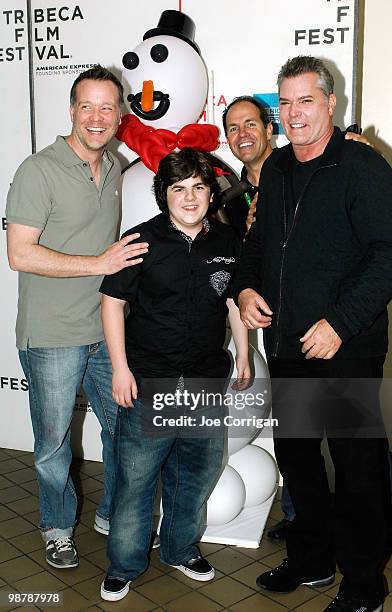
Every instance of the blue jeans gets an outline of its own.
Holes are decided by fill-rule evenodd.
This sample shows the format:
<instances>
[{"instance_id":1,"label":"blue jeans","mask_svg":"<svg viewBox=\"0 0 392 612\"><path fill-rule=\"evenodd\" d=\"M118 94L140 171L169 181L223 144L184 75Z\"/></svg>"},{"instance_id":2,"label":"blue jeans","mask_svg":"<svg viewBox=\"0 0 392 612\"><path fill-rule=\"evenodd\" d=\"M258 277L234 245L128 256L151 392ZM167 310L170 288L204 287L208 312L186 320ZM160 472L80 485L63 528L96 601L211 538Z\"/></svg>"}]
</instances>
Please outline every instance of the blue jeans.
<instances>
[{"instance_id":1,"label":"blue jeans","mask_svg":"<svg viewBox=\"0 0 392 612\"><path fill-rule=\"evenodd\" d=\"M94 344L75 347L53 348L29 348L19 351L20 360L29 386L30 411L34 436L34 449L35 465L39 487L40 513L40 528L45 542L58 537L71 535L76 520L77 499L70 473L72 454L70 442L71 426L77 391L82 384L102 428L101 437L103 448L104 480L104 493L96 513L103 518L109 519L115 482L114 455L114 438L118 408L111 395L111 383L112 371L110 361L104 341Z\"/></svg>"},{"instance_id":2,"label":"blue jeans","mask_svg":"<svg viewBox=\"0 0 392 612\"><path fill-rule=\"evenodd\" d=\"M110 564L107 576L132 581L148 567L148 556L153 523L153 510L158 480L161 474L163 515L160 531L160 557L163 562L170 565L180 565L200 555L195 543L200 540L205 522L206 501L221 472L224 449L224 432L213 438L199 438L181 437L175 431L168 437L152 437L144 434L141 419L142 403L135 400L134 407L129 409L119 408L116 439L118 465L116 490L107 551Z\"/></svg>"},{"instance_id":3,"label":"blue jeans","mask_svg":"<svg viewBox=\"0 0 392 612\"><path fill-rule=\"evenodd\" d=\"M290 522L294 520L295 516L295 511L294 507L288 488L287 484L285 480L283 480L283 483L281 499L281 508L285 519Z\"/></svg>"}]
</instances>

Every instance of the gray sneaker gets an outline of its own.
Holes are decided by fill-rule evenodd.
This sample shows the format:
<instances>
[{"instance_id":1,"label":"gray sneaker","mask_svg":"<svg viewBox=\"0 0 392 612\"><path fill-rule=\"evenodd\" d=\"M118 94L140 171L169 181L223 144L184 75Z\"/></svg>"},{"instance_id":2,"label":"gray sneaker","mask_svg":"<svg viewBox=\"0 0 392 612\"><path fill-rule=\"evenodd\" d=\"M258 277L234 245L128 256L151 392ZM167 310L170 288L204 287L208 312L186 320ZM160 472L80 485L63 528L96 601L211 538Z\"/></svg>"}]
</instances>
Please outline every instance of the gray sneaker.
<instances>
[{"instance_id":1,"label":"gray sneaker","mask_svg":"<svg viewBox=\"0 0 392 612\"><path fill-rule=\"evenodd\" d=\"M72 537L59 537L46 543L46 559L47 563L56 568L72 568L78 566L78 556Z\"/></svg>"}]
</instances>

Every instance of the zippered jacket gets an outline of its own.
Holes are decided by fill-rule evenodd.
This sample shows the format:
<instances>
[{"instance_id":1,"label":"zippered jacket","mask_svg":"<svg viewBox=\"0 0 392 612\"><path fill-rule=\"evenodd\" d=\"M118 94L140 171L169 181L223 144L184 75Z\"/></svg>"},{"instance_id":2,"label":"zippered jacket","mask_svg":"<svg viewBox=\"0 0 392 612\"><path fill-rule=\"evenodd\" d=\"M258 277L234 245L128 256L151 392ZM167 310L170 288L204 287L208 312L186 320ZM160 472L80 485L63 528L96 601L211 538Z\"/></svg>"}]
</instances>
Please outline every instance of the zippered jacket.
<instances>
[{"instance_id":1,"label":"zippered jacket","mask_svg":"<svg viewBox=\"0 0 392 612\"><path fill-rule=\"evenodd\" d=\"M293 153L291 144L275 150L263 165L260 181L257 217L245 243L234 291L236 298L243 289L252 288L262 296L273 311L272 325L264 331L264 340L267 356L274 356L284 359L303 358L300 339L315 322L325 318L344 342L334 358L385 356L388 346L388 332L387 305L392 295L392 169L385 160L370 147L353 141L346 141L342 132L336 127L332 137L297 202L292 202L290 165ZM287 223L287 211L295 209L292 222Z\"/></svg>"}]
</instances>

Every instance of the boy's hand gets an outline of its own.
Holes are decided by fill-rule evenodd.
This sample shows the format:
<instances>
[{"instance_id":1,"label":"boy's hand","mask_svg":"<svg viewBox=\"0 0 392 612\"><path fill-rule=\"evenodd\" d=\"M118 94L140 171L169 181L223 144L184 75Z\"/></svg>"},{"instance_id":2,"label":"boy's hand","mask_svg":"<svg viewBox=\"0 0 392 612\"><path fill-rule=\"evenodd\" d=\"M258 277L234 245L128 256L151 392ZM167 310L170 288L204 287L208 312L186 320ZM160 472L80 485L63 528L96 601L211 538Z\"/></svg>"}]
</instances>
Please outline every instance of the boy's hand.
<instances>
[{"instance_id":1,"label":"boy's hand","mask_svg":"<svg viewBox=\"0 0 392 612\"><path fill-rule=\"evenodd\" d=\"M251 379L251 371L248 358L248 355L244 356L238 356L237 354L236 358L237 376L237 380L232 384L232 389L236 391L242 391L250 387L252 382Z\"/></svg>"},{"instance_id":2,"label":"boy's hand","mask_svg":"<svg viewBox=\"0 0 392 612\"><path fill-rule=\"evenodd\" d=\"M124 408L133 407L133 400L137 399L138 390L137 389L136 381L132 373L127 367L121 370L114 370L112 377L112 395L115 402Z\"/></svg>"}]
</instances>

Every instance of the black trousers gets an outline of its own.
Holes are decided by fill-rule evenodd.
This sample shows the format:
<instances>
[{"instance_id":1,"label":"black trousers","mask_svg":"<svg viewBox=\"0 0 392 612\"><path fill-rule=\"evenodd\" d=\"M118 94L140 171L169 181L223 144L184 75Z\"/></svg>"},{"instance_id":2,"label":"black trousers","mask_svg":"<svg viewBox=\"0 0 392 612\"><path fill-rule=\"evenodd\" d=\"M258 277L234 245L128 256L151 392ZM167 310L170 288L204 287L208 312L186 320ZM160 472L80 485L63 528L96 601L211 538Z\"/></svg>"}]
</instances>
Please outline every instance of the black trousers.
<instances>
[{"instance_id":1,"label":"black trousers","mask_svg":"<svg viewBox=\"0 0 392 612\"><path fill-rule=\"evenodd\" d=\"M384 593L382 569L391 514L391 500L387 441L382 429L378 395L382 373L384 358L315 360L282 360L271 357L269 361L273 398L273 416L279 419L274 441L277 463L290 492L296 515L286 541L288 557L301 576L310 578L325 577L334 572L336 561L343 576L340 592L373 598ZM320 447L325 431L335 470L335 494L333 499L330 493L325 466ZM365 415L362 409L364 405L371 408ZM353 399L353 381L358 396Z\"/></svg>"}]
</instances>

